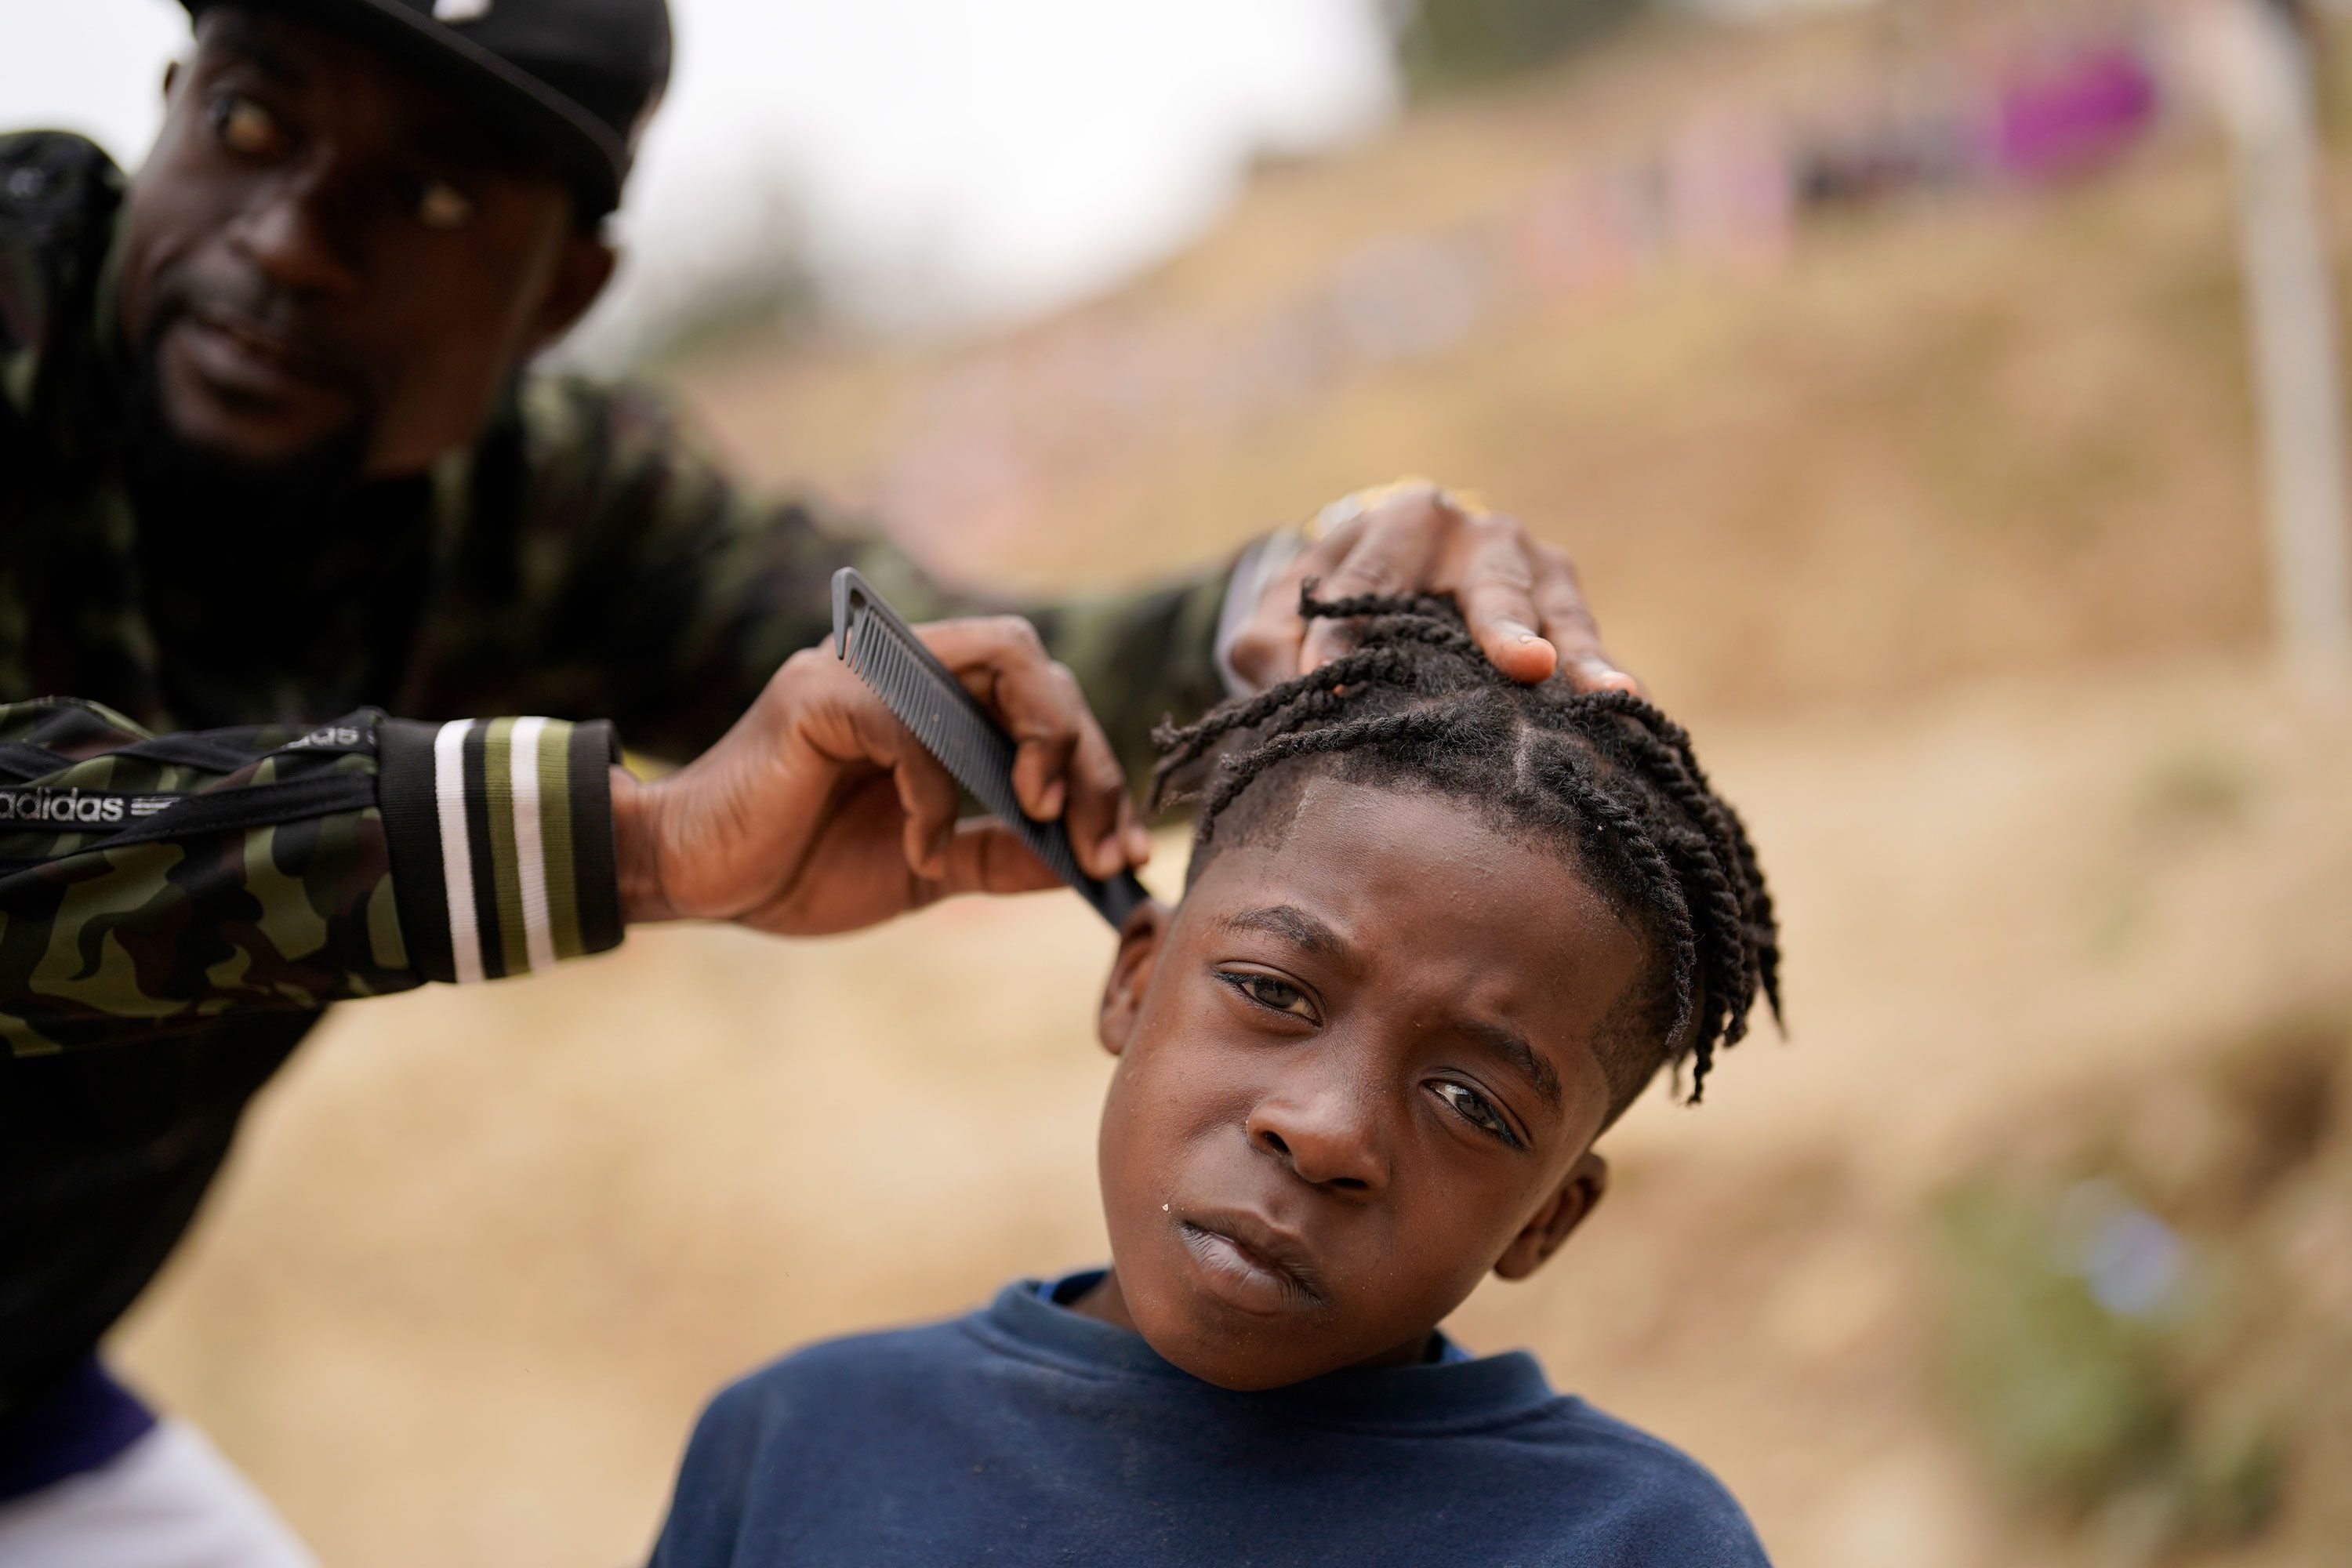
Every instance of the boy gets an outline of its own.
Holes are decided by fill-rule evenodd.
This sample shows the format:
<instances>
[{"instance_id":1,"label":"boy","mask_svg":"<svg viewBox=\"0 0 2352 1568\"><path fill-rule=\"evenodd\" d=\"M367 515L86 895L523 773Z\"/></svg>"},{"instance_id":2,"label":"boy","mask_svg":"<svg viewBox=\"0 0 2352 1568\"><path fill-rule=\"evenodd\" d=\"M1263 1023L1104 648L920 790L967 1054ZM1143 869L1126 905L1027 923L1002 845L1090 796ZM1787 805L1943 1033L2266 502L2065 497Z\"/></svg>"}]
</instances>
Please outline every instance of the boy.
<instances>
[{"instance_id":1,"label":"boy","mask_svg":"<svg viewBox=\"0 0 2352 1568\"><path fill-rule=\"evenodd\" d=\"M1514 686L1486 662L1448 601L1364 599L1308 607L1352 624L1356 650L1311 675L1163 736L1162 784L1215 753L1182 903L1140 911L1128 925L1101 1004L1100 1037L1118 1060L1100 1127L1100 1171L1112 1268L1006 1289L989 1309L956 1322L820 1344L752 1375L717 1398L690 1442L656 1565L1003 1563L1755 1565L1765 1557L1737 1504L1693 1460L1549 1386L1526 1352L1472 1359L1437 1328L1488 1270L1516 1279L1545 1262L1601 1197L1606 1171L1591 1142L1665 1062L1692 1058L1695 1100L1717 1047L1737 1042L1759 989L1779 1006L1771 903L1738 818L1712 795L1682 732L1638 698Z\"/></svg>"}]
</instances>

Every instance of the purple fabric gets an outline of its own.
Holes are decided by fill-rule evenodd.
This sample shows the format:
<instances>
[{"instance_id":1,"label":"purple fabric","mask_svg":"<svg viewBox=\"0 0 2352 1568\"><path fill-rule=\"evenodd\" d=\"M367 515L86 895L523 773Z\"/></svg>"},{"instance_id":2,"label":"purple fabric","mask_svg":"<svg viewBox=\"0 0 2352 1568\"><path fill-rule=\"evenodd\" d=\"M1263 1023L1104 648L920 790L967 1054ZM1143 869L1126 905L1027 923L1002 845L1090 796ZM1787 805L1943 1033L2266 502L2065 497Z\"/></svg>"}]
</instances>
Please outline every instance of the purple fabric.
<instances>
[{"instance_id":1,"label":"purple fabric","mask_svg":"<svg viewBox=\"0 0 2352 1568\"><path fill-rule=\"evenodd\" d=\"M2068 173L2118 152L2145 131L2155 117L2158 97L2156 78L2134 50L2118 45L2077 55L2060 68L2011 81L2000 94L1993 137L1995 162L2005 174L2030 179Z\"/></svg>"},{"instance_id":2,"label":"purple fabric","mask_svg":"<svg viewBox=\"0 0 2352 1568\"><path fill-rule=\"evenodd\" d=\"M108 1464L155 1426L155 1415L136 1395L112 1378L93 1353L65 1374L0 1415L0 1504Z\"/></svg>"}]
</instances>

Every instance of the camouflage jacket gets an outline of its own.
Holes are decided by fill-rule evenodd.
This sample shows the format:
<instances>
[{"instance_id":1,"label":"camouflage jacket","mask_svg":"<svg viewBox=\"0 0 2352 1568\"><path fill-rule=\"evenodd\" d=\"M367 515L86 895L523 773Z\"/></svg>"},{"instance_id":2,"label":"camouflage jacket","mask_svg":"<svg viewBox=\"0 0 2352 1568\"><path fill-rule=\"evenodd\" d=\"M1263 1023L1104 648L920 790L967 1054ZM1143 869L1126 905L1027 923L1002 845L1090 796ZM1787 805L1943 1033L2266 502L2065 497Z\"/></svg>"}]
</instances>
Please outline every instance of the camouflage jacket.
<instances>
[{"instance_id":1,"label":"camouflage jacket","mask_svg":"<svg viewBox=\"0 0 2352 1568\"><path fill-rule=\"evenodd\" d=\"M0 1402L110 1323L184 1229L247 1100L327 1004L421 984L517 974L619 941L605 762L616 745L682 760L718 738L785 657L829 632L828 575L851 563L917 618L1009 606L941 585L877 536L735 487L646 391L527 374L477 446L417 479L362 489L345 515L290 537L150 537L132 501L124 436L131 361L114 320L112 269L123 177L98 148L62 133L0 137ZM1151 591L1027 608L1133 764L1160 715L1195 711L1223 694L1213 650L1227 579L1223 571Z\"/></svg>"}]
</instances>

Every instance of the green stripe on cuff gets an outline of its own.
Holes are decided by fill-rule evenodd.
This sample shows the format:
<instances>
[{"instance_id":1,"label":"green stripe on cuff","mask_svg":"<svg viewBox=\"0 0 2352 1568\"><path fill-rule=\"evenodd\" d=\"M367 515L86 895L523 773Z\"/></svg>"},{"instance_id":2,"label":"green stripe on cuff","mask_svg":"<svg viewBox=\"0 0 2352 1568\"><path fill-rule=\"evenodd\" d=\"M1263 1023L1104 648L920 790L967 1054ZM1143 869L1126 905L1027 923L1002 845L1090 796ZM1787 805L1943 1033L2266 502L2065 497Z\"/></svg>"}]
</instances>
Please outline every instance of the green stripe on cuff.
<instances>
[{"instance_id":1,"label":"green stripe on cuff","mask_svg":"<svg viewBox=\"0 0 2352 1568\"><path fill-rule=\"evenodd\" d=\"M499 718L486 727L483 753L483 783L487 802L493 880L492 897L497 917L496 937L484 933L486 946L495 939L507 975L518 975L529 972L515 828L511 763L511 741L515 721L513 718Z\"/></svg>"}]
</instances>

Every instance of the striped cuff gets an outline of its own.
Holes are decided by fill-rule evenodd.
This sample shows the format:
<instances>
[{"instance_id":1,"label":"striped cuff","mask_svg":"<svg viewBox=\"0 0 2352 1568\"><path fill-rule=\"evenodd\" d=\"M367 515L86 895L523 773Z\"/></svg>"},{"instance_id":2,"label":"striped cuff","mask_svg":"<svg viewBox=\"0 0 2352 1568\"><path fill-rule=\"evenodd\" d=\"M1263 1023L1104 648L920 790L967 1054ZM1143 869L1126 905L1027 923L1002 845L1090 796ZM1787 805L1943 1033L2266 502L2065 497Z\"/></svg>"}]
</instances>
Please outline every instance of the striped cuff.
<instances>
[{"instance_id":1,"label":"striped cuff","mask_svg":"<svg viewBox=\"0 0 2352 1568\"><path fill-rule=\"evenodd\" d=\"M471 982L521 973L617 945L622 937L608 769L620 756L612 726L603 721L578 724L540 718L499 718L436 725L388 720L380 726L381 796L397 908L412 965L429 980Z\"/></svg>"}]
</instances>

